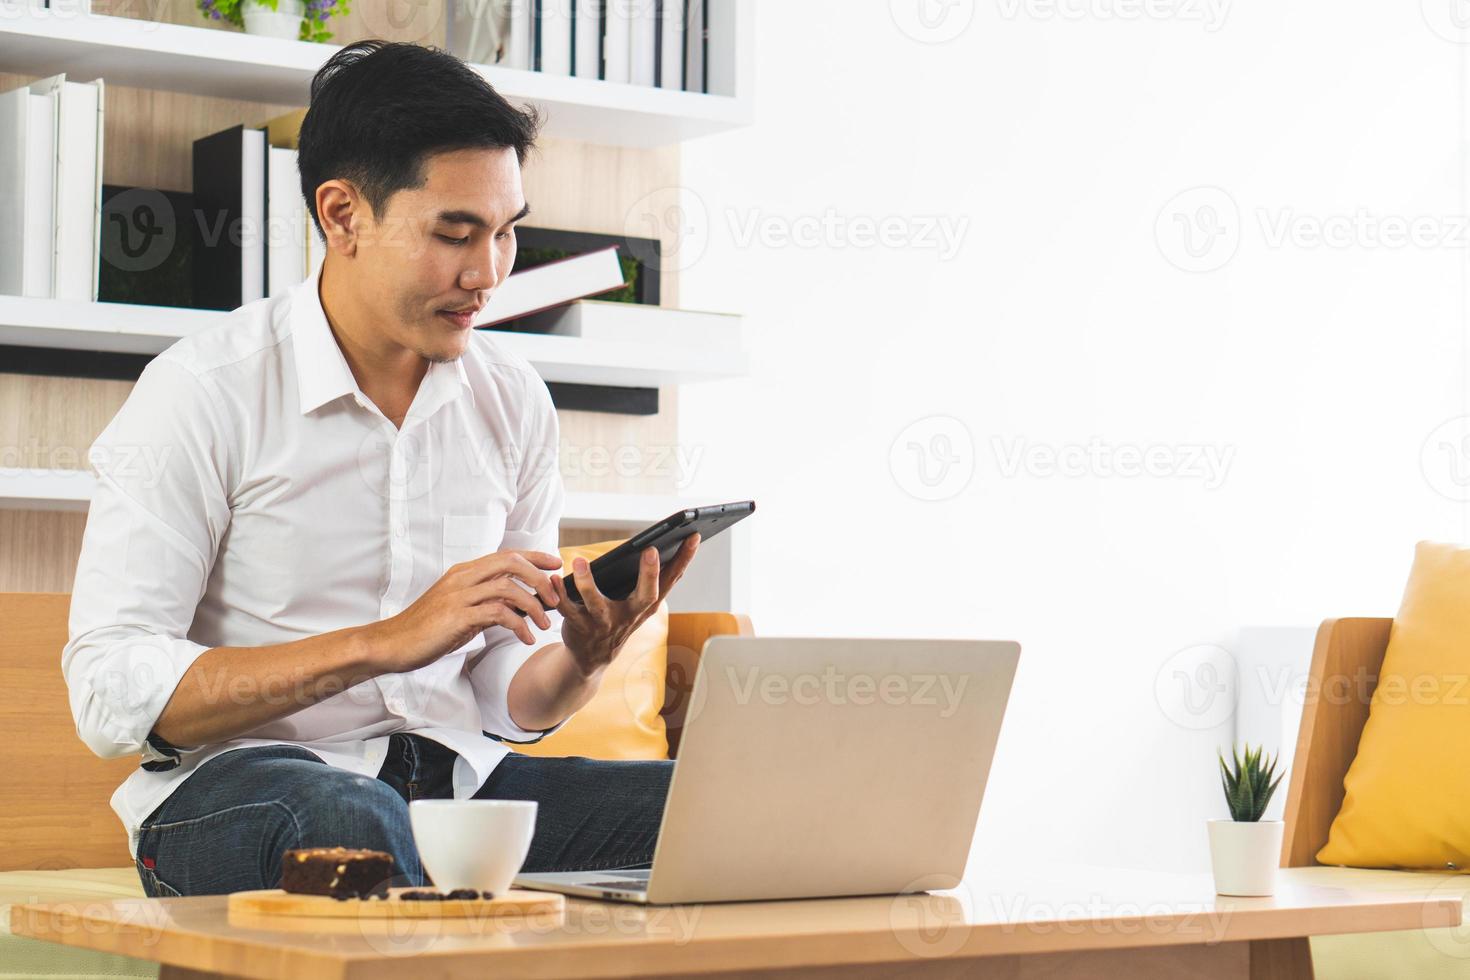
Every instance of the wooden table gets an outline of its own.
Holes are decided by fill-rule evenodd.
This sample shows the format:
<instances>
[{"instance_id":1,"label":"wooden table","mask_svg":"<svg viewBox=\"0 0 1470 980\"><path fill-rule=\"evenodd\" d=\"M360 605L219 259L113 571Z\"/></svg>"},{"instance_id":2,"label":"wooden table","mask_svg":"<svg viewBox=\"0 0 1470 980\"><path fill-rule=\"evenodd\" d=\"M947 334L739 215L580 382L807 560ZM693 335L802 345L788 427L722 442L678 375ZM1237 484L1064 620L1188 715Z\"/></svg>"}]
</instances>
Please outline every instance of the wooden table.
<instances>
[{"instance_id":1,"label":"wooden table","mask_svg":"<svg viewBox=\"0 0 1470 980\"><path fill-rule=\"evenodd\" d=\"M1317 867L1282 870L1278 894L1270 898L1216 897L1210 877L1067 865L977 873L965 882L920 882L941 891L898 896L665 907L649 907L568 899L566 912L552 919L515 917L477 922L243 919L228 915L225 897L111 900L12 907L12 930L17 934L162 962L162 980L220 976L266 978L381 978L689 976L736 972L785 978L969 977L982 965L989 975L1008 978L1125 976L1132 980L1183 976L1258 980L1312 977L1308 936L1457 926L1461 924L1462 889L1449 885L1454 876L1398 875Z\"/></svg>"}]
</instances>

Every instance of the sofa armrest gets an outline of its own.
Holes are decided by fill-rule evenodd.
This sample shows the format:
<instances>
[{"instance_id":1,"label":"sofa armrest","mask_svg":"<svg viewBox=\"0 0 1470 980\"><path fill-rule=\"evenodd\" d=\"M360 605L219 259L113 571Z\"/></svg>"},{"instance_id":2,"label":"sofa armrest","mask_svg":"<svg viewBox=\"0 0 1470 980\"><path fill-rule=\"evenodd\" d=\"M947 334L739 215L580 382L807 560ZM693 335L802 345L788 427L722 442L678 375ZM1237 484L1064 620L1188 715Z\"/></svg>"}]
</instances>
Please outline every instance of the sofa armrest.
<instances>
[{"instance_id":1,"label":"sofa armrest","mask_svg":"<svg viewBox=\"0 0 1470 980\"><path fill-rule=\"evenodd\" d=\"M1345 793L1343 781L1355 756L1389 640L1392 618L1346 618L1325 621L1318 630L1310 669L1284 815L1283 867L1314 866L1316 853L1326 844L1332 822L1341 806Z\"/></svg>"},{"instance_id":2,"label":"sofa armrest","mask_svg":"<svg viewBox=\"0 0 1470 980\"><path fill-rule=\"evenodd\" d=\"M749 616L728 612L670 613L665 701L661 714L665 720L670 757L675 759L700 656L708 638L719 635L754 635L753 627Z\"/></svg>"}]
</instances>

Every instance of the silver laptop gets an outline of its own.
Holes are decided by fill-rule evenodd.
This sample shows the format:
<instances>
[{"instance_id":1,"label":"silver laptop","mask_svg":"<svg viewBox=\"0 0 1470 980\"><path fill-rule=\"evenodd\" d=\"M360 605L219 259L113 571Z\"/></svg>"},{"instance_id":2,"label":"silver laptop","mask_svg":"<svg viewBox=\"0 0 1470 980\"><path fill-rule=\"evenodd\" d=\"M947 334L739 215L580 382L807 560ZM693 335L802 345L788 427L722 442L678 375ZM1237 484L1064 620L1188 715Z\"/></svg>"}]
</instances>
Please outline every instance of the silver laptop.
<instances>
[{"instance_id":1,"label":"silver laptop","mask_svg":"<svg viewBox=\"0 0 1470 980\"><path fill-rule=\"evenodd\" d=\"M662 904L904 893L932 887L933 876L963 874L1021 648L1016 643L961 640L840 639L718 636L707 641L700 662L650 869L520 874L516 886L596 898Z\"/></svg>"}]
</instances>

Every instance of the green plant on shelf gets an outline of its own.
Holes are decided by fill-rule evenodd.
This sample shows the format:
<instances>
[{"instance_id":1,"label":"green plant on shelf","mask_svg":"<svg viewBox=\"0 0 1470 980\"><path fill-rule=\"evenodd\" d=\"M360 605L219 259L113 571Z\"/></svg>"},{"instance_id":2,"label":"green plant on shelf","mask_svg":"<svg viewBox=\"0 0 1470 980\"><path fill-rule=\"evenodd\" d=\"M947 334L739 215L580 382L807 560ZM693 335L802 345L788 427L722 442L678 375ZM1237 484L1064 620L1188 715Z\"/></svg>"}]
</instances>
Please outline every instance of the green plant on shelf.
<instances>
[{"instance_id":1,"label":"green plant on shelf","mask_svg":"<svg viewBox=\"0 0 1470 980\"><path fill-rule=\"evenodd\" d=\"M1244 757L1233 747L1233 768L1217 748L1223 790L1233 820L1239 822L1256 822L1260 820L1285 773L1275 775L1277 761L1274 756L1263 758L1263 746L1252 750L1248 743L1244 747Z\"/></svg>"},{"instance_id":2,"label":"green plant on shelf","mask_svg":"<svg viewBox=\"0 0 1470 980\"><path fill-rule=\"evenodd\" d=\"M328 42L334 35L326 29L326 21L335 16L340 17L350 13L350 0L307 0L298 40L317 42ZM208 19L225 22L244 28L242 8L246 2L254 2L270 10L278 10L279 0L196 0L196 6Z\"/></svg>"}]
</instances>

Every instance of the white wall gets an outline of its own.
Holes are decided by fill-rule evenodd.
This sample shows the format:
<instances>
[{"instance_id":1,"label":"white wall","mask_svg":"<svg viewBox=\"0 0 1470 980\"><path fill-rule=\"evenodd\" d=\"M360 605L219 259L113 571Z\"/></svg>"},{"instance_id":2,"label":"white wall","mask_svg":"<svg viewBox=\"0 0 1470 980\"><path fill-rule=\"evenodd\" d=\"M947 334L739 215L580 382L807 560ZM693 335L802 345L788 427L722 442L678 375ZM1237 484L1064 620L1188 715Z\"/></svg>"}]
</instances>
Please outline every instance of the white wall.
<instances>
[{"instance_id":1,"label":"white wall","mask_svg":"<svg viewBox=\"0 0 1470 980\"><path fill-rule=\"evenodd\" d=\"M956 38L926 44L912 1L800 2L758 6L757 126L686 145L682 303L745 313L752 331L754 377L681 392L681 439L704 452L684 491L713 499L753 496L751 607L762 634L1017 638L1025 649L972 861L1037 858L1199 869L1208 866L1203 818L1222 815L1213 752L1232 737L1228 690L1210 702L1210 662L1228 666L1237 629L1265 625L1310 626L1328 615L1392 613L1417 539L1464 537L1466 507L1438 493L1420 466L1427 436L1465 410L1462 48L1431 30L1439 0L1408 2L1146 0L924 0ZM1072 446L1163 447L1155 464L1184 472L1127 477L1090 461L1080 476L1006 465L1016 442L1043 452ZM918 421L905 438L952 457L950 496L931 501L911 451L894 440ZM1201 222L1215 203L1227 233L1193 273L1177 218ZM1278 239L1283 219L1300 234L1360 214L1387 227L1349 228L1345 246ZM871 244L848 222L886 220L907 244ZM1433 243L1392 247L1393 222L1417 218ZM952 256L924 235L934 220L964 231ZM1229 462L1214 482L1187 468L1204 449ZM828 218L831 229L819 246L782 240Z\"/></svg>"}]
</instances>

